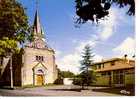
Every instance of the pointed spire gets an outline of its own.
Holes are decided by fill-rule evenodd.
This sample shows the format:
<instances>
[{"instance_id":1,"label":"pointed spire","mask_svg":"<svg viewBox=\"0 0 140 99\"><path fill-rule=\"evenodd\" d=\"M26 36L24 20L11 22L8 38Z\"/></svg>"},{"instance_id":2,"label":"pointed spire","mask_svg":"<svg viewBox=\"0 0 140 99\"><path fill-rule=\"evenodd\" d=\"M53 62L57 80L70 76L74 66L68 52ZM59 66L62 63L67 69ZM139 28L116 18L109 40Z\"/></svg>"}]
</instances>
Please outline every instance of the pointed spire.
<instances>
[{"instance_id":1,"label":"pointed spire","mask_svg":"<svg viewBox=\"0 0 140 99\"><path fill-rule=\"evenodd\" d=\"M42 38L43 37L41 24L40 21L38 10L38 0L36 0L36 9L34 22L33 27L33 33L35 37L41 37Z\"/></svg>"},{"instance_id":2,"label":"pointed spire","mask_svg":"<svg viewBox=\"0 0 140 99\"><path fill-rule=\"evenodd\" d=\"M34 22L33 28L33 32L35 36L42 36L42 34L41 31L42 33L40 21L38 13L38 11L36 10Z\"/></svg>"}]
</instances>

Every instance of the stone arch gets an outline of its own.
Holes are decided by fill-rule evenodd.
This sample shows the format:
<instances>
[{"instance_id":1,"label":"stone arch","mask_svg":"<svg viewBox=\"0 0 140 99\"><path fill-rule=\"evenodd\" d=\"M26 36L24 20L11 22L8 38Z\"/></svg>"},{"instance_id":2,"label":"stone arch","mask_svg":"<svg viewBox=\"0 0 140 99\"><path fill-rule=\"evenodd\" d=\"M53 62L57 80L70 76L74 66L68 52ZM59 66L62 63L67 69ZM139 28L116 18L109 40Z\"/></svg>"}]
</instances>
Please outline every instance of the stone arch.
<instances>
[{"instance_id":1,"label":"stone arch","mask_svg":"<svg viewBox=\"0 0 140 99\"><path fill-rule=\"evenodd\" d=\"M33 71L33 85L37 86L41 86L46 84L46 80L47 68L45 68L42 64L38 64L32 69Z\"/></svg>"}]
</instances>

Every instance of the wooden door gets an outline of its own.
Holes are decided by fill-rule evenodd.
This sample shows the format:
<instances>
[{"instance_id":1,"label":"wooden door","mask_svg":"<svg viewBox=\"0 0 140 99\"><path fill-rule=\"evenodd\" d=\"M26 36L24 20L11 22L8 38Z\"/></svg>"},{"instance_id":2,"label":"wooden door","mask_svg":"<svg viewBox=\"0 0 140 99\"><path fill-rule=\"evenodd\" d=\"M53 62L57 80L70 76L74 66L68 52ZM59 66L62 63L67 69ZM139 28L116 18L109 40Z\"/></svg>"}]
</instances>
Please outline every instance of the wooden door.
<instances>
[{"instance_id":1,"label":"wooden door","mask_svg":"<svg viewBox=\"0 0 140 99\"><path fill-rule=\"evenodd\" d=\"M44 84L44 82L43 75L37 75L37 85L40 86Z\"/></svg>"}]
</instances>

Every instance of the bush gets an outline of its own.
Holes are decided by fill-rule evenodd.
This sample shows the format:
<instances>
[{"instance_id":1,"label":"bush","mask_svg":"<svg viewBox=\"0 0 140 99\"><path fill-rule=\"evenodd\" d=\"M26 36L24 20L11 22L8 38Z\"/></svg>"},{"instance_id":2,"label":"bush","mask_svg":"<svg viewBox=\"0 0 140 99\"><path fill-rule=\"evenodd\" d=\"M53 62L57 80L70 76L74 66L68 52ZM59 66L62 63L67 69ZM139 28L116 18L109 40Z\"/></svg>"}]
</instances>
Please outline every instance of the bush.
<instances>
[{"instance_id":1,"label":"bush","mask_svg":"<svg viewBox=\"0 0 140 99\"><path fill-rule=\"evenodd\" d=\"M54 83L55 84L63 84L63 79L59 78L55 80Z\"/></svg>"}]
</instances>

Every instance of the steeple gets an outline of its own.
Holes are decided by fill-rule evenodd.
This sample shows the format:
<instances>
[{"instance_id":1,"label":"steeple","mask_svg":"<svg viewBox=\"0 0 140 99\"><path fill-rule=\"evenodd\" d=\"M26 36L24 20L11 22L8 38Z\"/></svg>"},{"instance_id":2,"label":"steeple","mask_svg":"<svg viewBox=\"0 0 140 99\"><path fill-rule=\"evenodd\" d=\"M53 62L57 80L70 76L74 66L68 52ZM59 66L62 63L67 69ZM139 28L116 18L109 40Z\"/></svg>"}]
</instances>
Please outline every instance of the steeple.
<instances>
[{"instance_id":1,"label":"steeple","mask_svg":"<svg viewBox=\"0 0 140 99\"><path fill-rule=\"evenodd\" d=\"M47 45L44 38L44 34L42 29L39 16L38 11L38 6L37 8L38 3L37 1L36 6L36 10L34 19L33 28L33 32L32 30L33 36L33 40L27 45L28 47L39 48L47 48Z\"/></svg>"},{"instance_id":2,"label":"steeple","mask_svg":"<svg viewBox=\"0 0 140 99\"><path fill-rule=\"evenodd\" d=\"M42 30L39 16L38 9L38 0L36 0L36 9L34 21L33 28L33 34L36 39L36 37L39 38L43 38L43 30Z\"/></svg>"},{"instance_id":3,"label":"steeple","mask_svg":"<svg viewBox=\"0 0 140 99\"><path fill-rule=\"evenodd\" d=\"M41 32L43 32L41 27L40 20L38 13L38 10L36 10L34 22L33 27L33 31L34 37L41 37L42 38L43 37L43 33Z\"/></svg>"}]
</instances>

